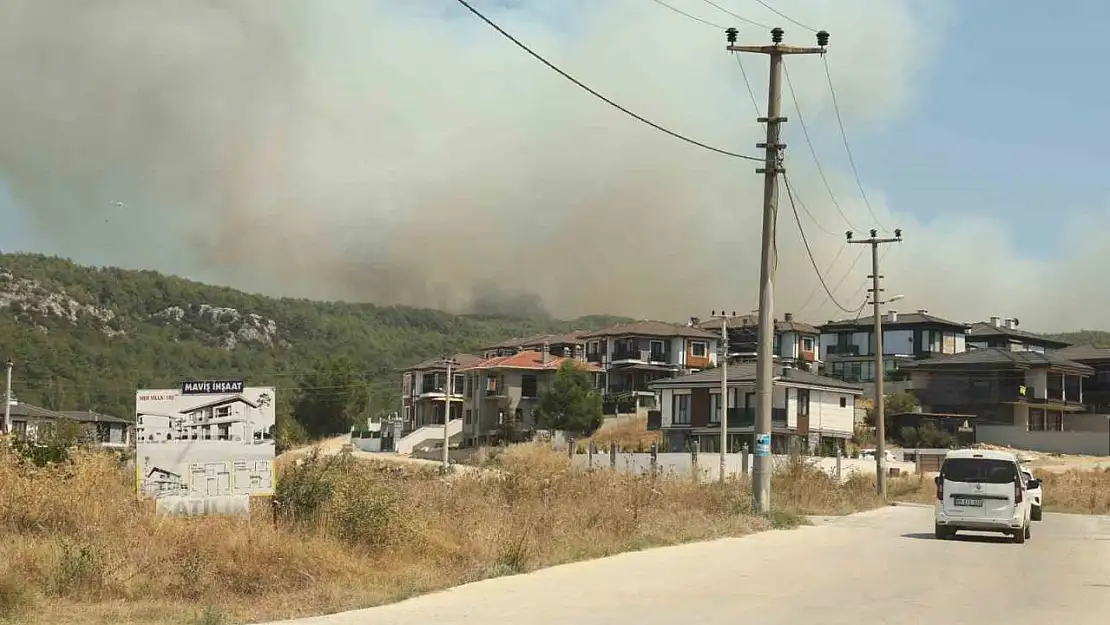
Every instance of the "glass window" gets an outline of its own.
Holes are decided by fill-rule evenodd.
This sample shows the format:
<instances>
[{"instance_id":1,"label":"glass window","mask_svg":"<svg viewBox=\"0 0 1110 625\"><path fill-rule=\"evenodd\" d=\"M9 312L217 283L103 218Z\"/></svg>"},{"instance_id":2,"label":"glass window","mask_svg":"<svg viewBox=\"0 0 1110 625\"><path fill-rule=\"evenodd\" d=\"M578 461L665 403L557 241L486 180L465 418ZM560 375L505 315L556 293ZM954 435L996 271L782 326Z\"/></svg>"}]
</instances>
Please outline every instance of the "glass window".
<instances>
[{"instance_id":1,"label":"glass window","mask_svg":"<svg viewBox=\"0 0 1110 625\"><path fill-rule=\"evenodd\" d=\"M703 342L691 342L691 354L696 357L705 357L707 354L707 343Z\"/></svg>"},{"instance_id":2,"label":"glass window","mask_svg":"<svg viewBox=\"0 0 1110 625\"><path fill-rule=\"evenodd\" d=\"M677 425L688 425L691 423L690 416L690 395L675 395L673 403L673 423Z\"/></svg>"},{"instance_id":3,"label":"glass window","mask_svg":"<svg viewBox=\"0 0 1110 625\"><path fill-rule=\"evenodd\" d=\"M1002 484L1015 482L1018 477L1016 465L1012 461L983 458L953 458L944 461L941 472L944 479L955 482L974 483Z\"/></svg>"},{"instance_id":4,"label":"glass window","mask_svg":"<svg viewBox=\"0 0 1110 625\"><path fill-rule=\"evenodd\" d=\"M721 400L720 402L721 394L710 394L711 402L710 423L719 423L721 414L720 410L721 408Z\"/></svg>"}]
</instances>

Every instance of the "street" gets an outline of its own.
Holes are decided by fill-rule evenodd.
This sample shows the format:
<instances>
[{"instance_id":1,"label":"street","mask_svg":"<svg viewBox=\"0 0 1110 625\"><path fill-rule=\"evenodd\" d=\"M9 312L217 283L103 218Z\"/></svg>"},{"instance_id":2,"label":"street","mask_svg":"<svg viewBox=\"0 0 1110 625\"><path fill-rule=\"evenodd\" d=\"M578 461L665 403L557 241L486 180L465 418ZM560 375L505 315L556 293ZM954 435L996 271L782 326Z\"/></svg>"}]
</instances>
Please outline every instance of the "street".
<instances>
[{"instance_id":1,"label":"street","mask_svg":"<svg viewBox=\"0 0 1110 625\"><path fill-rule=\"evenodd\" d=\"M536 625L565 624L586 625L690 623L732 625L742 620L768 625L877 623L895 625L943 622L951 625L982 624L1105 623L1110 613L1110 517L1045 514L1044 522L1034 523L1031 541L1019 546L997 535L961 535L950 541L934 540L932 507L896 506L850 517L813 519L815 526L628 554L548 569L531 574L488 580L390 605L355 612L283 622L300 625L355 625L378 624L417 625Z\"/></svg>"}]
</instances>

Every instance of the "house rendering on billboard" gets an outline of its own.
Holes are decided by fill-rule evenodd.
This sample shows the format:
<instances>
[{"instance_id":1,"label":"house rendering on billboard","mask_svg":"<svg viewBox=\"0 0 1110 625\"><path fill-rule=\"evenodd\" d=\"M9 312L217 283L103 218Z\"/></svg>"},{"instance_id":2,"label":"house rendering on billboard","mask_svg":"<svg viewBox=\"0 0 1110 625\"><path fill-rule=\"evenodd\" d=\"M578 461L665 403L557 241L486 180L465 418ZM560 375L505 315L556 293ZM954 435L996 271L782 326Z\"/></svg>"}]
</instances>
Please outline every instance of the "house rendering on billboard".
<instances>
[{"instance_id":1,"label":"house rendering on billboard","mask_svg":"<svg viewBox=\"0 0 1110 625\"><path fill-rule=\"evenodd\" d=\"M184 382L180 389L139 390L136 397L137 476L139 495L152 497L179 496L273 495L273 477L275 410L275 389L271 387L244 387L241 382L227 381Z\"/></svg>"}]
</instances>

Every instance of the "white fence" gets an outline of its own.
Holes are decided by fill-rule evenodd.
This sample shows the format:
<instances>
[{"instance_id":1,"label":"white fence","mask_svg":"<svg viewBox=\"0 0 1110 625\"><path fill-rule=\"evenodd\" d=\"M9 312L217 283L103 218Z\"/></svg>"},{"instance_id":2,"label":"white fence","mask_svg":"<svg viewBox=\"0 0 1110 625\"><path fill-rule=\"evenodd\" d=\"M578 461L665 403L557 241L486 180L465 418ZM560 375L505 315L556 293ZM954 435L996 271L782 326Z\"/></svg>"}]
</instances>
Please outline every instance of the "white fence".
<instances>
[{"instance_id":1,"label":"white fence","mask_svg":"<svg viewBox=\"0 0 1110 625\"><path fill-rule=\"evenodd\" d=\"M652 466L651 453L616 453L614 463L608 452L592 454L574 454L571 464L580 468L614 468L619 471L634 473L649 472ZM839 468L840 479L845 479L854 472L875 474L876 470L876 460L827 457L806 457L804 462L821 469L832 476L836 476ZM695 477L694 455L690 453L657 453L656 458L656 469L659 473ZM720 474L720 453L699 453L697 457L697 477L702 480L717 480ZM749 454L746 466L740 453L726 455L726 475L733 477L741 475L745 467L750 475L755 455ZM915 466L913 462L887 461L887 467L897 469L905 473L913 473ZM785 455L772 456L776 469L785 466L791 458Z\"/></svg>"}]
</instances>

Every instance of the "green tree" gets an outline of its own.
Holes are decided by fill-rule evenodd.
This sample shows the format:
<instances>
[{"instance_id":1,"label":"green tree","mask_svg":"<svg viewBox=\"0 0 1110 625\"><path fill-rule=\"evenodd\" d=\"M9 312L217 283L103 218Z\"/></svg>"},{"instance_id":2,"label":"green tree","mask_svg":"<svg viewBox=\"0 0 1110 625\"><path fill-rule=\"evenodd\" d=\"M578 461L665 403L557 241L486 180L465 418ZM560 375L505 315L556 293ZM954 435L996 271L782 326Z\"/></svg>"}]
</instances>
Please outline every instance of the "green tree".
<instances>
[{"instance_id":1,"label":"green tree","mask_svg":"<svg viewBox=\"0 0 1110 625\"><path fill-rule=\"evenodd\" d=\"M311 371L302 375L299 380L297 393L292 412L294 419L309 437L317 437L348 432L352 425L368 416L369 406L369 394L367 382L360 377L355 362L346 357L340 356L318 362ZM290 424L290 431L295 431L296 427Z\"/></svg>"},{"instance_id":2,"label":"green tree","mask_svg":"<svg viewBox=\"0 0 1110 625\"><path fill-rule=\"evenodd\" d=\"M913 393L906 391L899 391L885 396L884 401L884 416L889 427L889 417L894 414L913 412L920 405L917 397ZM871 426L875 426L873 411L873 407L866 408L866 423Z\"/></svg>"},{"instance_id":3,"label":"green tree","mask_svg":"<svg viewBox=\"0 0 1110 625\"><path fill-rule=\"evenodd\" d=\"M601 396L593 386L590 373L574 361L567 359L556 372L553 383L542 392L536 411L537 420L549 429L561 430L590 436L601 424L603 419Z\"/></svg>"}]
</instances>

